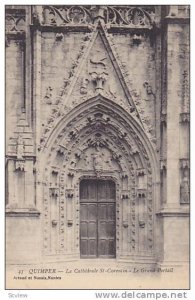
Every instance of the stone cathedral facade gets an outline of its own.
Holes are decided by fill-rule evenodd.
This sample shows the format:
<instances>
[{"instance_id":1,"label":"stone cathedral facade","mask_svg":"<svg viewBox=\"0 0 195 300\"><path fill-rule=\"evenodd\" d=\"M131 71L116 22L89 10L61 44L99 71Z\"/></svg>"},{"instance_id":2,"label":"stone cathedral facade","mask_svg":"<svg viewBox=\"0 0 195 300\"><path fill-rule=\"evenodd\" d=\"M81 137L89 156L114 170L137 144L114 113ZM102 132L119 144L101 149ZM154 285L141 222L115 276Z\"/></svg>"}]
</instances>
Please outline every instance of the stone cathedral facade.
<instances>
[{"instance_id":1,"label":"stone cathedral facade","mask_svg":"<svg viewBox=\"0 0 195 300\"><path fill-rule=\"evenodd\" d=\"M189 73L189 6L100 6L96 5L76 6L20 6L11 5L6 7L5 15L6 27L6 226L6 255L8 263L27 263L67 261L76 261L86 259L113 259L117 262L152 264L169 266L187 264L189 260Z\"/></svg>"}]
</instances>

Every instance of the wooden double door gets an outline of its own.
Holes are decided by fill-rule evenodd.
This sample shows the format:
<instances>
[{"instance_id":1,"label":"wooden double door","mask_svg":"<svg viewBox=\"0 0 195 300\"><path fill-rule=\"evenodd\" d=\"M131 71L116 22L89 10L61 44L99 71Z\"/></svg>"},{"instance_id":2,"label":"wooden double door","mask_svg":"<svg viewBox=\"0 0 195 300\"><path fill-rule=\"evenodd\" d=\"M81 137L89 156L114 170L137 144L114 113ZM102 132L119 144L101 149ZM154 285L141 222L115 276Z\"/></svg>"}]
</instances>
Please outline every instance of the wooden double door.
<instances>
[{"instance_id":1,"label":"wooden double door","mask_svg":"<svg viewBox=\"0 0 195 300\"><path fill-rule=\"evenodd\" d=\"M115 183L110 180L82 180L80 184L80 252L81 258L112 258L116 257L116 190Z\"/></svg>"}]
</instances>

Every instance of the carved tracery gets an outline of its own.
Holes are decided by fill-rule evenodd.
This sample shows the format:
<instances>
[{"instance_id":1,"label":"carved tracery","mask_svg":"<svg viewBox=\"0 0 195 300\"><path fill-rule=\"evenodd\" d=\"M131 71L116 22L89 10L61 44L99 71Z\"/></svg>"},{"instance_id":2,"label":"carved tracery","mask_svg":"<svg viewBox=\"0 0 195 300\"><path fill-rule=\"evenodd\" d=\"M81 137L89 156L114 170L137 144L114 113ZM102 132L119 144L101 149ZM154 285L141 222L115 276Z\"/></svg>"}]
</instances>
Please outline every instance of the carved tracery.
<instances>
[{"instance_id":1,"label":"carved tracery","mask_svg":"<svg viewBox=\"0 0 195 300\"><path fill-rule=\"evenodd\" d=\"M88 6L90 5L82 6L67 6L59 5L57 6L44 6L42 13L44 17L42 21L42 25L65 26L70 26L81 25L85 26L91 24L89 25L93 25L97 20L104 20L105 24L116 26L126 27L133 28L144 28L151 29L154 24L155 20L155 9L151 6L138 7L132 6L128 7L122 6L112 6L98 5Z\"/></svg>"},{"instance_id":2,"label":"carved tracery","mask_svg":"<svg viewBox=\"0 0 195 300\"><path fill-rule=\"evenodd\" d=\"M59 167L59 194L54 193L59 196L59 204L62 209L60 209L58 222L59 230L59 240L58 251L62 252L66 252L73 248L79 250L79 183L82 178L113 178L117 183L118 188L117 193L117 220L116 227L118 239L117 246L119 250L119 243L128 251L129 255L137 254L141 253L139 247L139 237L142 234L147 241L143 249L152 255L154 249L153 230L153 195L152 184L154 175L152 169L151 160L145 146L133 127L125 120L124 116L113 110L111 106L105 106L103 100L96 98L96 105L91 104L83 110L81 109L79 113L75 113L72 118L62 126L52 143L52 152L46 161L45 178L50 178L51 171ZM49 232L51 221L48 213L50 205L46 196L44 198L45 222L45 234L44 251L49 254L52 250L49 246L51 242ZM67 230L71 230L73 239L70 243L71 245L67 246L67 238L64 237ZM48 190L51 181L44 180L45 184L44 190ZM123 230L126 230L127 238L125 247L123 234ZM76 223L72 222L73 218L73 211L76 211ZM122 212L125 206L127 210L126 217ZM139 202L142 208L139 212L138 208ZM120 229L120 222L123 222L124 226ZM44 192L44 196L49 192Z\"/></svg>"}]
</instances>

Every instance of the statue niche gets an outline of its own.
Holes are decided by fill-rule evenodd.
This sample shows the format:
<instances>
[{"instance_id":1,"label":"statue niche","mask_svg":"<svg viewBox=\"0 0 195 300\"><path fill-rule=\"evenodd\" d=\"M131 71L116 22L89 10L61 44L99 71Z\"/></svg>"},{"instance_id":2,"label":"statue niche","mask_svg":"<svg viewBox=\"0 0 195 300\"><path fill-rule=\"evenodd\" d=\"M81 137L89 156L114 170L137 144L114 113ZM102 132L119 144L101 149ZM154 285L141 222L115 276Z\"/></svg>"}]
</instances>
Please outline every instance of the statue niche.
<instances>
[{"instance_id":1,"label":"statue niche","mask_svg":"<svg viewBox=\"0 0 195 300\"><path fill-rule=\"evenodd\" d=\"M189 203L190 199L189 188L189 171L186 167L183 171L183 177L181 181L180 188L180 201L182 204Z\"/></svg>"},{"instance_id":2,"label":"statue niche","mask_svg":"<svg viewBox=\"0 0 195 300\"><path fill-rule=\"evenodd\" d=\"M93 156L93 165L95 173L98 173L102 171L104 166L103 165L103 158L102 154L100 150L97 150L95 154Z\"/></svg>"}]
</instances>

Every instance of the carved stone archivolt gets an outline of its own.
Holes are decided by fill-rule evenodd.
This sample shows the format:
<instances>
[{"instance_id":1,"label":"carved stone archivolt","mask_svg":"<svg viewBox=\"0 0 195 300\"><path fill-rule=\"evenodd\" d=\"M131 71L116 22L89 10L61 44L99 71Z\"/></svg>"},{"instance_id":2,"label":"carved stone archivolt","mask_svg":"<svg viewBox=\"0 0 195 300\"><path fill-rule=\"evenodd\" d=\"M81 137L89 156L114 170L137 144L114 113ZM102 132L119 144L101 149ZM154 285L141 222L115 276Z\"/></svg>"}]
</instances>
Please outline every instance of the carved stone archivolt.
<instances>
[{"instance_id":1,"label":"carved stone archivolt","mask_svg":"<svg viewBox=\"0 0 195 300\"><path fill-rule=\"evenodd\" d=\"M119 106L113 104L113 102L100 96L96 96L72 110L53 130L53 132L48 138L46 145L39 155L39 159L45 166L44 171L40 172L37 180L43 182L44 224L44 250L46 254L53 253L70 253L74 250L75 255L79 253L79 216L80 212L79 195L79 187L80 181L84 178L97 179L97 178L114 180L116 184L116 219L117 255L141 255L142 251L147 251L149 256L153 256L154 252L154 193L153 186L156 180L156 165L154 151L149 140L134 118L129 115ZM59 232L57 249L53 250L51 232L52 221L49 212L51 208L51 198L56 200L61 209L58 208L58 218L55 227L56 232ZM139 240L142 236L146 241L144 248L140 251L139 244ZM123 233L125 229L128 238L124 240ZM123 216L123 210L127 210L127 214Z\"/></svg>"}]
</instances>

